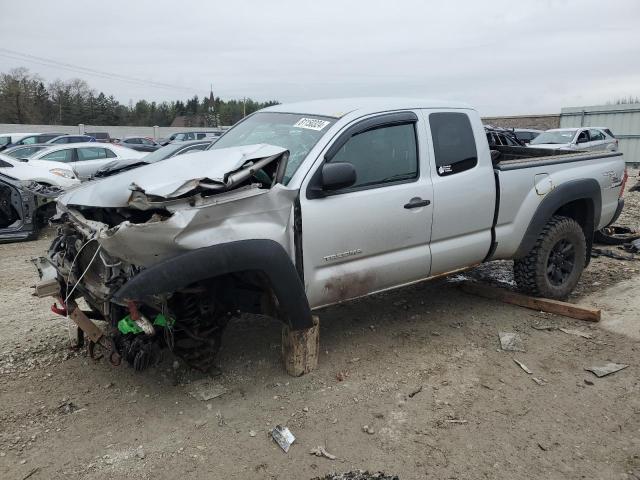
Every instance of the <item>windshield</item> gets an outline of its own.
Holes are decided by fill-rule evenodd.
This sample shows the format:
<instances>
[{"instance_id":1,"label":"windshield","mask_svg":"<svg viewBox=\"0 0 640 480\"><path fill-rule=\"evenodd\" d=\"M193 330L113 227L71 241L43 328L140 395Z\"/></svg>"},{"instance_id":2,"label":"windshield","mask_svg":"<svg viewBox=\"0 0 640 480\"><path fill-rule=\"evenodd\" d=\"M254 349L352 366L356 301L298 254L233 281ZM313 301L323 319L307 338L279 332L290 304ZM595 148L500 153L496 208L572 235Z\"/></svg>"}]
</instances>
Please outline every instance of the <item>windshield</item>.
<instances>
[{"instance_id":1,"label":"windshield","mask_svg":"<svg viewBox=\"0 0 640 480\"><path fill-rule=\"evenodd\" d=\"M335 118L298 114L264 112L254 114L239 123L221 137L210 149L215 149L264 143L288 149L290 153L284 178L285 184L289 181L308 153L335 121Z\"/></svg>"},{"instance_id":2,"label":"windshield","mask_svg":"<svg viewBox=\"0 0 640 480\"><path fill-rule=\"evenodd\" d=\"M531 141L529 145L544 144L565 144L570 143L574 137L577 130L573 129L572 130L550 131L543 132Z\"/></svg>"},{"instance_id":3,"label":"windshield","mask_svg":"<svg viewBox=\"0 0 640 480\"><path fill-rule=\"evenodd\" d=\"M12 149L6 152L6 154L12 157L17 158L24 159L28 158L32 156L39 151L44 149L48 147L42 146L26 146L20 148Z\"/></svg>"}]
</instances>

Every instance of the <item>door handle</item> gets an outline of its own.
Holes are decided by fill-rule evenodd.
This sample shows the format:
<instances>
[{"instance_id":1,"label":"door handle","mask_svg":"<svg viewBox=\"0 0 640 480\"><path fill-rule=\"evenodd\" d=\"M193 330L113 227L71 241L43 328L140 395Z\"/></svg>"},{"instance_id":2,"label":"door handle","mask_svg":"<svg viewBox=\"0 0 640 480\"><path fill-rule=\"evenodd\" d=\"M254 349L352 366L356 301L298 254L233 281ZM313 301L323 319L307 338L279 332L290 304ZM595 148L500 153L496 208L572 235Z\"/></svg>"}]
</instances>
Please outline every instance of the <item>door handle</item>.
<instances>
[{"instance_id":1,"label":"door handle","mask_svg":"<svg viewBox=\"0 0 640 480\"><path fill-rule=\"evenodd\" d=\"M404 206L405 209L409 209L421 207L430 205L430 200L423 200L422 198L418 197L414 197L407 203Z\"/></svg>"}]
</instances>

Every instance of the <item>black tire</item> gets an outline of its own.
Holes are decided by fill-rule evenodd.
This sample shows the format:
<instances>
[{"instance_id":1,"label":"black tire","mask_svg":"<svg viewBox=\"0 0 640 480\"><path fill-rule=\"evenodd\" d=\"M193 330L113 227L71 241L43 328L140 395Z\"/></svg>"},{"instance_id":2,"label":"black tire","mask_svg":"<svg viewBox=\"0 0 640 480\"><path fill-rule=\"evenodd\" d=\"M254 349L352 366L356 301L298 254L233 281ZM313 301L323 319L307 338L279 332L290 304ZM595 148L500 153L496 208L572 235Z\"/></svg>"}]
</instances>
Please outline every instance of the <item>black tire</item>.
<instances>
[{"instance_id":1,"label":"black tire","mask_svg":"<svg viewBox=\"0 0 640 480\"><path fill-rule=\"evenodd\" d=\"M514 278L519 288L527 293L543 297L555 299L564 299L572 292L579 280L586 263L586 242L584 233L580 225L573 219L561 216L553 216L538 237L533 247L525 257L514 261Z\"/></svg>"}]
</instances>

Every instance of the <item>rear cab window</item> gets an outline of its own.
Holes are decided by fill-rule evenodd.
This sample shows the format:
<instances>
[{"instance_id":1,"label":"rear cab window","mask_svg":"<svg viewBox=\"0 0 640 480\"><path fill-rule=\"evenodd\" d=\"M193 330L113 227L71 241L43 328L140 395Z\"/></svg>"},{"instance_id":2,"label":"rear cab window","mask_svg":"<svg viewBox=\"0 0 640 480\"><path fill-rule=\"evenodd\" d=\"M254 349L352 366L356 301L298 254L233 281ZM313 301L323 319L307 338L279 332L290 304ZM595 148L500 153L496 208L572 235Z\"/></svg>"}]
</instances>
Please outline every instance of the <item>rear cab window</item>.
<instances>
[{"instance_id":1,"label":"rear cab window","mask_svg":"<svg viewBox=\"0 0 640 480\"><path fill-rule=\"evenodd\" d=\"M456 174L474 168L478 162L478 157L475 138L471 122L467 114L460 112L436 112L428 114L435 159L436 171L439 176L446 176Z\"/></svg>"}]
</instances>

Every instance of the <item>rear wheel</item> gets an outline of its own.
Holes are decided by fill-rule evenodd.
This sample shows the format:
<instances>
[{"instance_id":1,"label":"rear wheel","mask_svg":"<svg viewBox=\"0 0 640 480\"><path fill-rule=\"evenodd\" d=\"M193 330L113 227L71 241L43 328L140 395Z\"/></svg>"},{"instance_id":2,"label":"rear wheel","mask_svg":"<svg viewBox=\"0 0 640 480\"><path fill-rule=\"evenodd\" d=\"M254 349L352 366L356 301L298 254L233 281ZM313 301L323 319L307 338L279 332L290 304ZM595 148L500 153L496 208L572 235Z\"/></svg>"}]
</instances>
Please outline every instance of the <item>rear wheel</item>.
<instances>
[{"instance_id":1,"label":"rear wheel","mask_svg":"<svg viewBox=\"0 0 640 480\"><path fill-rule=\"evenodd\" d=\"M586 242L584 233L580 225L573 219L560 216L553 216L542 231L533 247L525 257L514 262L514 277L519 288L525 292L544 297L558 299L566 298L578 283L586 262Z\"/></svg>"}]
</instances>

